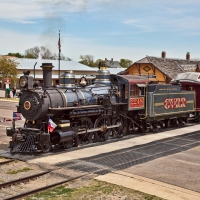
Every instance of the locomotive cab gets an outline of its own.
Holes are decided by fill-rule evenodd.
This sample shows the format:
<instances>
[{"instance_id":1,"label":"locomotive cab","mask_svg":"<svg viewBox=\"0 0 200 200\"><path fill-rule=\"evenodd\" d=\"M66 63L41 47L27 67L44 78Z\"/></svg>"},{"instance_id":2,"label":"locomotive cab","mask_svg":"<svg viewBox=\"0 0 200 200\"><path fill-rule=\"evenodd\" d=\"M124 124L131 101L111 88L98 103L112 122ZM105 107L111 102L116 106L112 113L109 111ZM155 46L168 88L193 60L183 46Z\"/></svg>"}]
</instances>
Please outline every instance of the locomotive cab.
<instances>
[{"instance_id":1,"label":"locomotive cab","mask_svg":"<svg viewBox=\"0 0 200 200\"><path fill-rule=\"evenodd\" d=\"M119 91L121 95L121 102L126 103L126 105L123 105L123 109L129 111L140 110L145 109L145 104L146 88L149 81L150 83L150 80L143 77L138 76L126 75L111 75L111 81L115 82L116 85L118 85L120 91Z\"/></svg>"}]
</instances>

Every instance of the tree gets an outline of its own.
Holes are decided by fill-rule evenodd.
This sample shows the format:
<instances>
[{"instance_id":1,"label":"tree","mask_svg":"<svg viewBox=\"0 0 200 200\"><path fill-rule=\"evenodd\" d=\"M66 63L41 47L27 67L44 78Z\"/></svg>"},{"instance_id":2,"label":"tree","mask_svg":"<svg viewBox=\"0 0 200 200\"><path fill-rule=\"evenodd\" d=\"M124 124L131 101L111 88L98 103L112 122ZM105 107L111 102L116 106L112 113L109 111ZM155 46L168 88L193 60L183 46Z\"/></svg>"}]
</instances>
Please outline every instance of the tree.
<instances>
[{"instance_id":1,"label":"tree","mask_svg":"<svg viewBox=\"0 0 200 200\"><path fill-rule=\"evenodd\" d=\"M4 78L11 78L12 82L13 80L15 84L17 80L18 71L17 67L19 63L18 63L15 61L9 58L5 57L0 57L0 81L4 82Z\"/></svg>"},{"instance_id":2,"label":"tree","mask_svg":"<svg viewBox=\"0 0 200 200\"><path fill-rule=\"evenodd\" d=\"M39 58L40 51L40 47L36 46L35 47L27 49L26 51L25 49L25 57L28 58L36 58L34 59Z\"/></svg>"},{"instance_id":3,"label":"tree","mask_svg":"<svg viewBox=\"0 0 200 200\"><path fill-rule=\"evenodd\" d=\"M10 56L14 56L19 58L23 58L25 56L19 53L9 53L6 55Z\"/></svg>"},{"instance_id":4,"label":"tree","mask_svg":"<svg viewBox=\"0 0 200 200\"><path fill-rule=\"evenodd\" d=\"M133 61L132 61L128 59L122 59L124 58L120 59L120 62L119 63L121 67L126 68L130 67L131 65L132 63L133 65Z\"/></svg>"},{"instance_id":5,"label":"tree","mask_svg":"<svg viewBox=\"0 0 200 200\"><path fill-rule=\"evenodd\" d=\"M81 62L80 60L79 63L92 67L95 67L94 60L94 56L90 55L80 55Z\"/></svg>"},{"instance_id":6,"label":"tree","mask_svg":"<svg viewBox=\"0 0 200 200\"><path fill-rule=\"evenodd\" d=\"M26 51L25 49L25 56L26 58L41 59L45 59L58 60L59 58L59 54L53 53L46 47L42 46L38 47L40 46L35 46L35 47L27 49ZM61 52L60 56L60 60L66 60L66 58Z\"/></svg>"}]
</instances>

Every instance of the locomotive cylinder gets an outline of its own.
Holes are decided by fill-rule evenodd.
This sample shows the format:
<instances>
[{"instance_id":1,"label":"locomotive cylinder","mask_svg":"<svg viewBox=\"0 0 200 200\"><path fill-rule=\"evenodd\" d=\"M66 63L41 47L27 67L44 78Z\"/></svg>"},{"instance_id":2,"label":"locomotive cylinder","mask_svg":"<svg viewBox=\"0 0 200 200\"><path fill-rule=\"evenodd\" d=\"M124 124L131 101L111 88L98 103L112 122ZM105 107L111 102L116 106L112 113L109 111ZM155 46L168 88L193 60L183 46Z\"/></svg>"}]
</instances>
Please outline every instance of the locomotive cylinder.
<instances>
[{"instance_id":1,"label":"locomotive cylinder","mask_svg":"<svg viewBox=\"0 0 200 200\"><path fill-rule=\"evenodd\" d=\"M51 142L53 145L58 144L63 142L67 142L68 141L73 140L74 136L74 131L62 132L61 130L57 130L51 133Z\"/></svg>"}]
</instances>

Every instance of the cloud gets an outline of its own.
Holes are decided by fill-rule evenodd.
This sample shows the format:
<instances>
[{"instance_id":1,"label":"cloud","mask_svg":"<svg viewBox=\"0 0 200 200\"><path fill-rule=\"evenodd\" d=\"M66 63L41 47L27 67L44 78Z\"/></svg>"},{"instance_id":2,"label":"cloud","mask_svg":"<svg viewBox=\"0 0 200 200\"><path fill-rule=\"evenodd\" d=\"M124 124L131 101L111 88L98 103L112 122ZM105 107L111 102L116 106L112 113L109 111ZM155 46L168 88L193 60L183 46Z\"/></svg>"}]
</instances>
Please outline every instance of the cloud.
<instances>
[{"instance_id":1,"label":"cloud","mask_svg":"<svg viewBox=\"0 0 200 200\"><path fill-rule=\"evenodd\" d=\"M42 18L46 15L48 14L53 16L53 14L57 13L64 14L64 12L79 12L86 9L87 5L88 5L87 0L50 0L52 1L46 0L31 0L27 1L19 0L12 0L8 1L5 0L1 1L0 12L0 19L1 19L18 22L19 23L34 23L34 19Z\"/></svg>"}]
</instances>

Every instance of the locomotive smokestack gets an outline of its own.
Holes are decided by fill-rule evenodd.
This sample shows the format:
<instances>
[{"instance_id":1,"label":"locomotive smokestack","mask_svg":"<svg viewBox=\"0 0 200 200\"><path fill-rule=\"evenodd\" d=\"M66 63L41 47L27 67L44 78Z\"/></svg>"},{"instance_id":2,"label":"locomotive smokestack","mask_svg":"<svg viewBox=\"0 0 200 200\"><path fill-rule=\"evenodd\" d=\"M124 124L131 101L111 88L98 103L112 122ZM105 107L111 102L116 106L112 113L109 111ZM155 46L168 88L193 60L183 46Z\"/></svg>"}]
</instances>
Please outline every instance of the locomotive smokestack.
<instances>
[{"instance_id":1,"label":"locomotive smokestack","mask_svg":"<svg viewBox=\"0 0 200 200\"><path fill-rule=\"evenodd\" d=\"M42 66L40 66L43 70L43 83L45 88L48 87L52 86L52 68L55 67L51 64L53 63L42 63Z\"/></svg>"}]
</instances>

